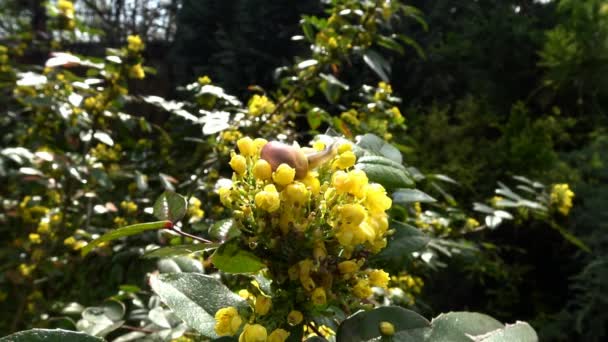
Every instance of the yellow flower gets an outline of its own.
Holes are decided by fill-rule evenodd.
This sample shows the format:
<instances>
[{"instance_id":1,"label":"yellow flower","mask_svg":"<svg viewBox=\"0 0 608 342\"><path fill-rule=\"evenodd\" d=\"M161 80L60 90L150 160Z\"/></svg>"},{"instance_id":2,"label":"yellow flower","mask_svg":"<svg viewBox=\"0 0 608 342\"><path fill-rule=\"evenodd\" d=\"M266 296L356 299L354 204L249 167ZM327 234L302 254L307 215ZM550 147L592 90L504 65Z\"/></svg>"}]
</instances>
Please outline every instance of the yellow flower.
<instances>
[{"instance_id":1,"label":"yellow flower","mask_svg":"<svg viewBox=\"0 0 608 342\"><path fill-rule=\"evenodd\" d=\"M227 130L221 133L221 139L227 142L231 142L235 141L241 137L242 135L239 131L235 130Z\"/></svg>"},{"instance_id":2,"label":"yellow flower","mask_svg":"<svg viewBox=\"0 0 608 342\"><path fill-rule=\"evenodd\" d=\"M272 302L270 297L267 297L262 295L258 295L256 298L255 305L255 310L256 314L258 314L262 316L267 314L271 308Z\"/></svg>"},{"instance_id":3,"label":"yellow flower","mask_svg":"<svg viewBox=\"0 0 608 342\"><path fill-rule=\"evenodd\" d=\"M137 204L131 201L122 201L120 205L121 209L125 210L128 214L132 214L136 212L138 208Z\"/></svg>"},{"instance_id":4,"label":"yellow flower","mask_svg":"<svg viewBox=\"0 0 608 342\"><path fill-rule=\"evenodd\" d=\"M317 179L318 175L316 172L308 172L307 174L301 181L310 191L313 195L317 195L319 193L320 189L320 182L318 178Z\"/></svg>"},{"instance_id":5,"label":"yellow flower","mask_svg":"<svg viewBox=\"0 0 608 342\"><path fill-rule=\"evenodd\" d=\"M374 183L366 185L364 189L365 193L365 200L366 206L371 213L381 213L389 209L392 205L392 201L386 194L386 192L382 185Z\"/></svg>"},{"instance_id":6,"label":"yellow flower","mask_svg":"<svg viewBox=\"0 0 608 342\"><path fill-rule=\"evenodd\" d=\"M304 184L299 182L295 182L286 186L284 190L282 191L282 195L285 201L296 206L302 206L307 202L309 193Z\"/></svg>"},{"instance_id":7,"label":"yellow flower","mask_svg":"<svg viewBox=\"0 0 608 342\"><path fill-rule=\"evenodd\" d=\"M330 37L332 38L329 38L328 42L328 46L333 49L337 48L338 47L338 43L336 39L334 37Z\"/></svg>"},{"instance_id":8,"label":"yellow flower","mask_svg":"<svg viewBox=\"0 0 608 342\"><path fill-rule=\"evenodd\" d=\"M244 289L243 289L238 292L238 294L239 296L244 299L248 299L251 295L251 294L248 290Z\"/></svg>"},{"instance_id":9,"label":"yellow flower","mask_svg":"<svg viewBox=\"0 0 608 342\"><path fill-rule=\"evenodd\" d=\"M253 143L256 150L256 154L259 155L262 149L268 142L266 139L261 138L258 138L254 139Z\"/></svg>"},{"instance_id":10,"label":"yellow flower","mask_svg":"<svg viewBox=\"0 0 608 342\"><path fill-rule=\"evenodd\" d=\"M214 329L216 333L220 336L233 336L237 332L240 327L242 323L242 319L239 315L237 309L234 307L227 307L221 309L216 312L215 316L216 324Z\"/></svg>"},{"instance_id":11,"label":"yellow flower","mask_svg":"<svg viewBox=\"0 0 608 342\"><path fill-rule=\"evenodd\" d=\"M358 197L364 196L362 190L364 186L368 184L368 180L367 176L364 171L355 169L348 172L340 171L334 173L332 180L332 184L336 190L339 194L344 193L348 193Z\"/></svg>"},{"instance_id":12,"label":"yellow flower","mask_svg":"<svg viewBox=\"0 0 608 342\"><path fill-rule=\"evenodd\" d=\"M60 13L65 16L69 18L73 18L74 16L74 7L72 2L71 1L63 0L59 0L57 4L57 7Z\"/></svg>"},{"instance_id":13,"label":"yellow flower","mask_svg":"<svg viewBox=\"0 0 608 342\"><path fill-rule=\"evenodd\" d=\"M311 299L314 305L318 305L318 306L327 304L326 303L326 294L325 289L321 287L316 287L313 291L311 295Z\"/></svg>"},{"instance_id":14,"label":"yellow flower","mask_svg":"<svg viewBox=\"0 0 608 342\"><path fill-rule=\"evenodd\" d=\"M358 297L362 299L366 299L372 295L372 291L370 287L369 280L365 279L360 279L353 288L353 294Z\"/></svg>"},{"instance_id":15,"label":"yellow flower","mask_svg":"<svg viewBox=\"0 0 608 342\"><path fill-rule=\"evenodd\" d=\"M283 163L279 165L279 166L273 174L273 178L274 182L280 185L284 186L289 184L293 182L295 175L295 169L289 166L288 164Z\"/></svg>"},{"instance_id":16,"label":"yellow flower","mask_svg":"<svg viewBox=\"0 0 608 342\"><path fill-rule=\"evenodd\" d=\"M200 220L204 215L204 211L200 208L202 203L197 197L193 196L189 198L188 209L188 215L192 218L196 220Z\"/></svg>"},{"instance_id":17,"label":"yellow flower","mask_svg":"<svg viewBox=\"0 0 608 342\"><path fill-rule=\"evenodd\" d=\"M280 201L279 194L276 189L274 185L270 184L265 186L263 191L258 192L254 197L256 206L261 209L269 212L273 212L280 208Z\"/></svg>"},{"instance_id":18,"label":"yellow flower","mask_svg":"<svg viewBox=\"0 0 608 342\"><path fill-rule=\"evenodd\" d=\"M230 207L232 203L231 194L231 188L226 187L222 187L218 189L218 194L220 198L221 203L226 207Z\"/></svg>"},{"instance_id":19,"label":"yellow flower","mask_svg":"<svg viewBox=\"0 0 608 342\"><path fill-rule=\"evenodd\" d=\"M257 324L246 324L243 331L239 337L239 342L267 342L267 333L266 328L261 325Z\"/></svg>"},{"instance_id":20,"label":"yellow flower","mask_svg":"<svg viewBox=\"0 0 608 342\"><path fill-rule=\"evenodd\" d=\"M378 84L378 88L382 89L384 91L389 94L393 93L392 92L392 88L390 84L383 82L379 82Z\"/></svg>"},{"instance_id":21,"label":"yellow flower","mask_svg":"<svg viewBox=\"0 0 608 342\"><path fill-rule=\"evenodd\" d=\"M385 321L381 321L379 326L380 330L381 333L386 336L390 336L394 335L395 331L394 325L389 322Z\"/></svg>"},{"instance_id":22,"label":"yellow flower","mask_svg":"<svg viewBox=\"0 0 608 342\"><path fill-rule=\"evenodd\" d=\"M253 141L250 137L243 137L237 141L237 144L241 155L248 157L254 156L256 154L256 150Z\"/></svg>"},{"instance_id":23,"label":"yellow flower","mask_svg":"<svg viewBox=\"0 0 608 342\"><path fill-rule=\"evenodd\" d=\"M141 64L134 64L129 70L129 77L137 79L141 79L145 78L145 72Z\"/></svg>"},{"instance_id":24,"label":"yellow flower","mask_svg":"<svg viewBox=\"0 0 608 342\"><path fill-rule=\"evenodd\" d=\"M272 171L271 166L267 161L263 159L259 159L255 164L252 171L255 178L259 180L265 181L270 179L272 175Z\"/></svg>"},{"instance_id":25,"label":"yellow flower","mask_svg":"<svg viewBox=\"0 0 608 342\"><path fill-rule=\"evenodd\" d=\"M368 275L371 286L374 286L381 287L386 289L389 281L390 279L390 275L386 272L382 270L379 269L368 271Z\"/></svg>"},{"instance_id":26,"label":"yellow flower","mask_svg":"<svg viewBox=\"0 0 608 342\"><path fill-rule=\"evenodd\" d=\"M303 315L300 311L296 310L292 310L288 315L287 319L289 324L293 326L300 324L303 320Z\"/></svg>"},{"instance_id":27,"label":"yellow flower","mask_svg":"<svg viewBox=\"0 0 608 342\"><path fill-rule=\"evenodd\" d=\"M198 81L198 83L202 85L206 85L212 83L211 79L206 75L205 76L199 77L197 81Z\"/></svg>"},{"instance_id":28,"label":"yellow flower","mask_svg":"<svg viewBox=\"0 0 608 342\"><path fill-rule=\"evenodd\" d=\"M343 226L348 226L353 227L358 226L362 223L366 216L366 211L364 207L359 204L352 204L348 203L350 204L345 204L338 207L340 221Z\"/></svg>"},{"instance_id":29,"label":"yellow flower","mask_svg":"<svg viewBox=\"0 0 608 342\"><path fill-rule=\"evenodd\" d=\"M352 151L352 144L349 142L344 142L346 143L341 143L338 148L338 153L341 154L346 153L344 152Z\"/></svg>"},{"instance_id":30,"label":"yellow flower","mask_svg":"<svg viewBox=\"0 0 608 342\"><path fill-rule=\"evenodd\" d=\"M36 266L34 265L19 264L19 271L22 276L27 277L35 270Z\"/></svg>"},{"instance_id":31,"label":"yellow flower","mask_svg":"<svg viewBox=\"0 0 608 342\"><path fill-rule=\"evenodd\" d=\"M392 107L390 110L392 114L393 118L397 124L401 124L405 121L398 107Z\"/></svg>"},{"instance_id":32,"label":"yellow flower","mask_svg":"<svg viewBox=\"0 0 608 342\"><path fill-rule=\"evenodd\" d=\"M465 228L469 229L473 229L474 228L479 227L480 224L479 223L476 219L470 217L466 219Z\"/></svg>"},{"instance_id":33,"label":"yellow flower","mask_svg":"<svg viewBox=\"0 0 608 342\"><path fill-rule=\"evenodd\" d=\"M272 331L268 338L267 342L285 342L285 340L289 337L290 333L283 329L278 328L273 331Z\"/></svg>"},{"instance_id":34,"label":"yellow flower","mask_svg":"<svg viewBox=\"0 0 608 342\"><path fill-rule=\"evenodd\" d=\"M554 184L550 196L551 205L552 203L557 207L558 211L567 216L569 212L573 205L572 200L575 194L570 189L568 184Z\"/></svg>"},{"instance_id":35,"label":"yellow flower","mask_svg":"<svg viewBox=\"0 0 608 342\"><path fill-rule=\"evenodd\" d=\"M49 220L43 218L39 223L37 228L37 232L41 234L46 234L50 232L50 227ZM54 214L53 216L55 216Z\"/></svg>"},{"instance_id":36,"label":"yellow flower","mask_svg":"<svg viewBox=\"0 0 608 342\"><path fill-rule=\"evenodd\" d=\"M255 94L249 102L248 106L249 112L252 116L259 116L263 114L268 114L274 112L276 107L274 103L265 96L262 96Z\"/></svg>"},{"instance_id":37,"label":"yellow flower","mask_svg":"<svg viewBox=\"0 0 608 342\"><path fill-rule=\"evenodd\" d=\"M247 163L245 158L241 155L235 154L233 154L231 159L229 163L233 170L239 174L239 175L243 175L246 171L247 167Z\"/></svg>"},{"instance_id":38,"label":"yellow flower","mask_svg":"<svg viewBox=\"0 0 608 342\"><path fill-rule=\"evenodd\" d=\"M63 243L67 246L72 246L76 244L76 240L73 236L69 236L71 237L66 238Z\"/></svg>"},{"instance_id":39,"label":"yellow flower","mask_svg":"<svg viewBox=\"0 0 608 342\"><path fill-rule=\"evenodd\" d=\"M356 157L354 153L351 151L346 151L342 153L341 153L332 165L336 169L345 169L354 166L356 161Z\"/></svg>"},{"instance_id":40,"label":"yellow flower","mask_svg":"<svg viewBox=\"0 0 608 342\"><path fill-rule=\"evenodd\" d=\"M40 244L42 241L39 234L34 233L30 233L28 237L31 243L34 244Z\"/></svg>"},{"instance_id":41,"label":"yellow flower","mask_svg":"<svg viewBox=\"0 0 608 342\"><path fill-rule=\"evenodd\" d=\"M131 35L127 37L128 46L128 50L135 52L138 52L144 49L144 45L141 39L138 35Z\"/></svg>"},{"instance_id":42,"label":"yellow flower","mask_svg":"<svg viewBox=\"0 0 608 342\"><path fill-rule=\"evenodd\" d=\"M360 267L358 263L352 260L348 260L342 262L338 264L338 269L341 274L346 274L353 273L359 270L359 266Z\"/></svg>"}]
</instances>

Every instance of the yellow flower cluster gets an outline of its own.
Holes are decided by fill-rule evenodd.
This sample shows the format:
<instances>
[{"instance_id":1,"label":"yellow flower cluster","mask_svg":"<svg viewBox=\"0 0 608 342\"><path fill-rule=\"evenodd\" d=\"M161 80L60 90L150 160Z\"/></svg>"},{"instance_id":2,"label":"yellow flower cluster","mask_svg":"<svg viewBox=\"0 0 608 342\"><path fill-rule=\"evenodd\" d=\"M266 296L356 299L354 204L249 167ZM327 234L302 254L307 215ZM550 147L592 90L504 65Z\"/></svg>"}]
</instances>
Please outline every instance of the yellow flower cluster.
<instances>
[{"instance_id":1,"label":"yellow flower cluster","mask_svg":"<svg viewBox=\"0 0 608 342\"><path fill-rule=\"evenodd\" d=\"M290 333L285 330L280 328L276 329L269 334L264 326L259 324L251 324L247 323L242 327L242 331L239 336L239 342L283 342L289 337ZM215 315L216 323L214 329L219 336L234 336L239 332L244 321L235 307L225 307L217 311ZM267 308L263 310L268 310L270 304L268 300L262 300L259 296L256 300L256 309L259 301L267 304L259 304Z\"/></svg>"},{"instance_id":2,"label":"yellow flower cluster","mask_svg":"<svg viewBox=\"0 0 608 342\"><path fill-rule=\"evenodd\" d=\"M127 214L131 215L136 213L138 209L138 208L137 204L131 201L122 201L120 204L121 209L125 211Z\"/></svg>"},{"instance_id":3,"label":"yellow flower cluster","mask_svg":"<svg viewBox=\"0 0 608 342\"><path fill-rule=\"evenodd\" d=\"M415 297L421 293L424 285L422 278L405 273L401 273L400 275L391 277L390 282L391 287L389 289L389 293L398 293L402 296L407 300L407 304L412 305L415 303Z\"/></svg>"},{"instance_id":4,"label":"yellow flower cluster","mask_svg":"<svg viewBox=\"0 0 608 342\"><path fill-rule=\"evenodd\" d=\"M188 215L190 218L190 223L194 223L200 221L204 216L204 212L202 208L201 210L201 206L202 202L197 198L193 196L189 198L188 209Z\"/></svg>"},{"instance_id":5,"label":"yellow flower cluster","mask_svg":"<svg viewBox=\"0 0 608 342\"><path fill-rule=\"evenodd\" d=\"M74 15L75 13L74 6L72 1L64 0L58 0L57 5L57 11L59 12L59 16L60 24L61 28L69 30L73 30L75 27Z\"/></svg>"},{"instance_id":6,"label":"yellow flower cluster","mask_svg":"<svg viewBox=\"0 0 608 342\"><path fill-rule=\"evenodd\" d=\"M558 211L564 215L568 215L569 212L573 205L572 201L574 196L575 196L574 192L570 189L568 184L554 184L550 196L550 201L553 206L554 204Z\"/></svg>"},{"instance_id":7,"label":"yellow flower cluster","mask_svg":"<svg viewBox=\"0 0 608 342\"><path fill-rule=\"evenodd\" d=\"M197 81L200 85L204 85L211 84L212 82L211 78L206 75L205 76L199 77L197 80Z\"/></svg>"},{"instance_id":8,"label":"yellow flower cluster","mask_svg":"<svg viewBox=\"0 0 608 342\"><path fill-rule=\"evenodd\" d=\"M144 45L139 35L131 35L127 37L127 39L128 47L126 48L130 51L135 52L139 52L143 50L144 49Z\"/></svg>"},{"instance_id":9,"label":"yellow flower cluster","mask_svg":"<svg viewBox=\"0 0 608 342\"><path fill-rule=\"evenodd\" d=\"M74 11L75 13L74 6L72 2L73 1L63 0L59 0L57 3L57 8L61 15L62 15L68 18L74 18Z\"/></svg>"},{"instance_id":10,"label":"yellow flower cluster","mask_svg":"<svg viewBox=\"0 0 608 342\"><path fill-rule=\"evenodd\" d=\"M313 310L335 303L339 298L365 299L372 295L372 287L387 288L390 277L388 273L378 269L367 269L365 265L368 255L377 253L385 247L387 242L388 218L386 211L391 207L392 203L385 190L380 184L370 182L365 172L355 168L356 156L350 143L332 144L333 157L315 169L302 174L296 172L296 168L287 157L283 163L261 158L267 140L244 137L237 141L238 153L232 152L229 164L234 171L232 185L218 190L221 203L234 211L235 225L241 230L242 248L249 249L260 257L269 260L267 274L279 285L283 284L305 296L290 295L283 298L269 298L262 295L255 297L245 291L239 294L250 302L256 318L278 312L284 307L301 309L290 311L287 321L290 325L299 324L304 318L302 311ZM243 329L241 338L246 341L253 340L251 336L267 336L254 323ZM316 142L311 151L322 151L326 145ZM279 151L275 144L274 153L294 151ZM299 149L297 153L305 153L306 149ZM290 262L275 262L282 259Z\"/></svg>"},{"instance_id":11,"label":"yellow flower cluster","mask_svg":"<svg viewBox=\"0 0 608 342\"><path fill-rule=\"evenodd\" d=\"M1 45L0 46L0 73L10 72L11 68L7 61L9 61L8 50L5 46Z\"/></svg>"},{"instance_id":12,"label":"yellow flower cluster","mask_svg":"<svg viewBox=\"0 0 608 342\"><path fill-rule=\"evenodd\" d=\"M136 64L132 66L131 66L129 70L129 77L136 79L144 79L145 77L145 72L141 64Z\"/></svg>"},{"instance_id":13,"label":"yellow flower cluster","mask_svg":"<svg viewBox=\"0 0 608 342\"><path fill-rule=\"evenodd\" d=\"M264 114L268 114L273 113L276 107L274 103L269 99L265 96L261 96L256 94L250 100L248 104L249 113L253 116L259 116Z\"/></svg>"}]
</instances>

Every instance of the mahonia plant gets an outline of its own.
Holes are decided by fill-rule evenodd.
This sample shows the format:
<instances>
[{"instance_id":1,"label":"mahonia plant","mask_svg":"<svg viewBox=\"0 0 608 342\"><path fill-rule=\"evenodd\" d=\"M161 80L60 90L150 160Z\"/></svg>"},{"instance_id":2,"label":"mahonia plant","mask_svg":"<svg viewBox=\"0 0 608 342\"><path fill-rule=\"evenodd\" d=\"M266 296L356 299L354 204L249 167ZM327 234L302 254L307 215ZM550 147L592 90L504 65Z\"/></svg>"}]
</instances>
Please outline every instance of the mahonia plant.
<instances>
[{"instance_id":1,"label":"mahonia plant","mask_svg":"<svg viewBox=\"0 0 608 342\"><path fill-rule=\"evenodd\" d=\"M372 295L372 286L386 288L390 279L389 274L381 269L370 269L367 264L368 257L381 251L387 244L386 238L389 233L387 211L391 206L391 201L382 185L370 182L364 171L354 168L356 157L349 142L337 142L327 147L318 141L309 149L301 149L275 142L245 137L237 141L239 153L233 152L230 164L234 172L231 187L220 188L219 192L222 203L234 211L235 224L241 232L238 242L241 248L250 251L266 264L265 276L274 282L273 293L265 293L258 288L245 290L240 293L251 304L251 312L237 312L235 308L228 307L216 312L216 333L221 336L237 334L242 322L250 322L243 327L239 341L253 341L271 331L269 341L285 341L288 326L311 321L311 317L326 312L331 305L349 312L358 307ZM291 152L312 155L334 151L332 158L315 170L299 170L294 156L282 156L277 150L277 146Z\"/></svg>"}]
</instances>

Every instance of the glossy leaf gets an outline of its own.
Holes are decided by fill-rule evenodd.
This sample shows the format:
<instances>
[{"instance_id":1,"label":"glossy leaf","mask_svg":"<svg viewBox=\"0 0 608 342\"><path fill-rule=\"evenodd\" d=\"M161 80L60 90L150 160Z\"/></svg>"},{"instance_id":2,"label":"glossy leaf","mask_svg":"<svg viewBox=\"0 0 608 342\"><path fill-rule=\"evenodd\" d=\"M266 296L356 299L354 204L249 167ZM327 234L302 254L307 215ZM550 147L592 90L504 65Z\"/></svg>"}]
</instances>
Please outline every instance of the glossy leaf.
<instances>
[{"instance_id":1,"label":"glossy leaf","mask_svg":"<svg viewBox=\"0 0 608 342\"><path fill-rule=\"evenodd\" d=\"M101 243L118 239L124 237L135 235L146 231L162 229L166 228L170 228L173 224L169 221L155 221L157 222L141 223L128 226L111 231L92 241L83 248L81 252L83 256L87 255L90 251Z\"/></svg>"},{"instance_id":2,"label":"glossy leaf","mask_svg":"<svg viewBox=\"0 0 608 342\"><path fill-rule=\"evenodd\" d=\"M368 50L363 56L364 62L385 82L389 82L388 74L390 73L390 66L383 56L376 52L372 50Z\"/></svg>"},{"instance_id":3,"label":"glossy leaf","mask_svg":"<svg viewBox=\"0 0 608 342\"><path fill-rule=\"evenodd\" d=\"M413 311L395 306L388 306L368 311L361 311L351 316L342 322L338 330L336 338L336 342L357 342L378 340L382 337L379 326L381 322L388 322L394 325L395 331L395 335L392 336L395 341L423 341L425 332L430 328L430 323L423 317Z\"/></svg>"},{"instance_id":4,"label":"glossy leaf","mask_svg":"<svg viewBox=\"0 0 608 342\"><path fill-rule=\"evenodd\" d=\"M386 158L378 156L372 157L363 157L358 160L355 168L365 171L370 181L378 183L384 186L389 192L397 188L402 188L414 185L413 181L404 167Z\"/></svg>"},{"instance_id":5,"label":"glossy leaf","mask_svg":"<svg viewBox=\"0 0 608 342\"><path fill-rule=\"evenodd\" d=\"M229 306L240 307L246 305L245 301L237 295L232 292L216 278L198 273L170 273L168 274L155 275L150 278L150 284L155 293L160 296L161 300L181 319L190 327L198 331L205 336L214 338L218 337L214 330L215 323L214 315L221 308Z\"/></svg>"},{"instance_id":6,"label":"glossy leaf","mask_svg":"<svg viewBox=\"0 0 608 342\"><path fill-rule=\"evenodd\" d=\"M29 330L23 331L1 338L0 337L0 342L30 342L34 341L55 342L103 342L103 339L80 332L58 329L33 329Z\"/></svg>"},{"instance_id":7,"label":"glossy leaf","mask_svg":"<svg viewBox=\"0 0 608 342\"><path fill-rule=\"evenodd\" d=\"M483 314L468 312L451 312L446 314L442 314L432 320L432 328L430 333L427 337L428 341L440 341L444 340L454 342L469 342L472 340L466 335L480 335L498 329L504 328L503 324L491 317Z\"/></svg>"},{"instance_id":8,"label":"glossy leaf","mask_svg":"<svg viewBox=\"0 0 608 342\"><path fill-rule=\"evenodd\" d=\"M229 273L254 273L266 267L262 260L249 251L242 249L239 245L237 240L231 240L219 247L213 254L211 259L215 267L224 272Z\"/></svg>"},{"instance_id":9,"label":"glossy leaf","mask_svg":"<svg viewBox=\"0 0 608 342\"><path fill-rule=\"evenodd\" d=\"M402 204L406 204L416 202L428 203L437 202L434 198L423 192L417 189L397 189L392 195L394 203Z\"/></svg>"},{"instance_id":10,"label":"glossy leaf","mask_svg":"<svg viewBox=\"0 0 608 342\"><path fill-rule=\"evenodd\" d=\"M390 228L395 229L395 233L388 238L387 247L372 258L374 263L380 263L390 261L398 261L409 258L413 252L421 251L430 241L430 237L424 234L418 229L405 223L396 221L391 221Z\"/></svg>"},{"instance_id":11,"label":"glossy leaf","mask_svg":"<svg viewBox=\"0 0 608 342\"><path fill-rule=\"evenodd\" d=\"M165 191L157 200L154 205L154 215L160 220L168 220L175 223L185 216L187 209L187 204L186 199L182 196L174 192L170 191Z\"/></svg>"},{"instance_id":12,"label":"glossy leaf","mask_svg":"<svg viewBox=\"0 0 608 342\"><path fill-rule=\"evenodd\" d=\"M225 241L237 236L241 234L240 230L235 226L233 219L226 219L224 220L220 220L215 222L209 229L209 235L212 239L220 241Z\"/></svg>"}]
</instances>

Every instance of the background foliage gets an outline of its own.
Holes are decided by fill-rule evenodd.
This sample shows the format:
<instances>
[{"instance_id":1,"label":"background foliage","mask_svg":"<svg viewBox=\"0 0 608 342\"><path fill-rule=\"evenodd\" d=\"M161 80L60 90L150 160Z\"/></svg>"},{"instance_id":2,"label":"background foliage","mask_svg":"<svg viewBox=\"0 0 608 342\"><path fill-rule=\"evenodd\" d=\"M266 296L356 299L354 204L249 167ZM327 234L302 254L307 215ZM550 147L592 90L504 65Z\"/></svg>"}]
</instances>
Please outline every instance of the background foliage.
<instances>
[{"instance_id":1,"label":"background foliage","mask_svg":"<svg viewBox=\"0 0 608 342\"><path fill-rule=\"evenodd\" d=\"M366 1L277 2L273 1L162 1L151 7L148 1L76 0L73 16L53 1L0 1L0 139L1 222L0 333L4 334L33 327L60 327L115 337L138 332L140 322L164 339L178 338L187 328L150 291L145 281L147 272L198 272L211 267L205 252L193 258L136 258L155 246L172 246L193 241L173 231L151 231L106 245L83 259L78 251L96 237L116 227L155 220L150 209L163 190L176 190L191 203L181 230L209 238L229 234L222 222L231 215L220 203L215 186L229 176L228 156L241 134L306 142L329 127L348 138L371 132L397 146L415 186L436 201L411 192L394 192L391 216L418 228L429 239L414 257L383 259L405 295L393 300L430 318L451 310L484 312L502 321L528 320L543 340L604 340L608 333L606 285L608 274L606 227L608 135L605 108L608 3L602 0L510 1L413 1L393 18L353 34L343 23L328 20L332 9L365 9ZM576 195L570 215L561 215L550 198L553 183L568 183ZM80 60L58 59L52 67L47 60L59 51L72 51ZM144 41L139 48L126 38L137 33ZM519 175L546 185L542 188L512 177ZM261 111L265 123L250 115L254 107Z\"/></svg>"}]
</instances>

